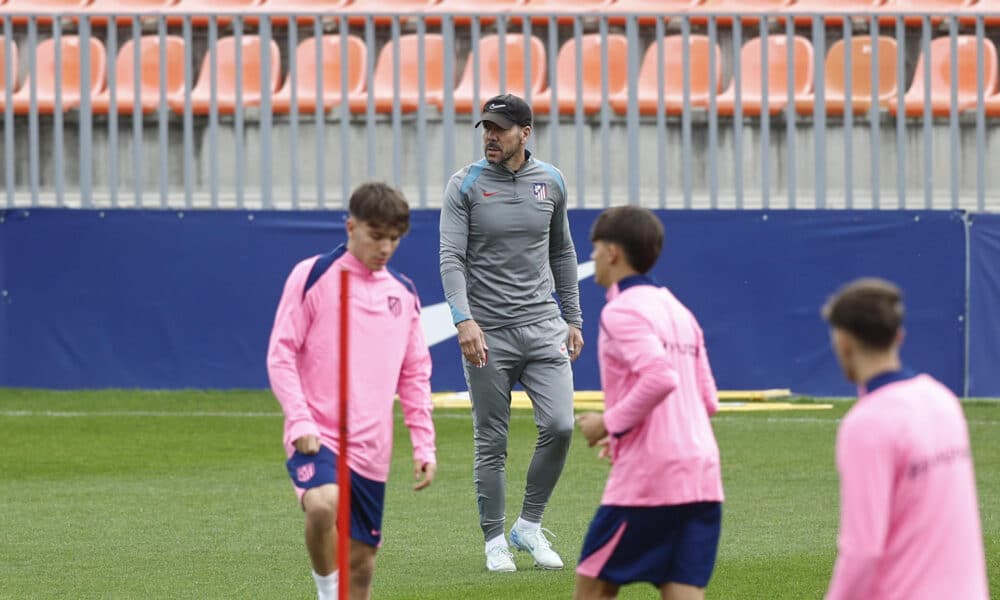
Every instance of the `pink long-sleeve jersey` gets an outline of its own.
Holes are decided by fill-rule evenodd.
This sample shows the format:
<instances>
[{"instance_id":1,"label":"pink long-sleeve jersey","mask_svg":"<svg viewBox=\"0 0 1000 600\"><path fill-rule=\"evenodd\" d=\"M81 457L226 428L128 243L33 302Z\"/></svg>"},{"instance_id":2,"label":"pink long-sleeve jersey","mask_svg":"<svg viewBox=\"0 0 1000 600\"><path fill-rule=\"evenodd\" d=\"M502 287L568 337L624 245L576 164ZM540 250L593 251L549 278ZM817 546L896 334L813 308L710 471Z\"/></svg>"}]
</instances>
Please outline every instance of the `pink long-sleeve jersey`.
<instances>
[{"instance_id":1,"label":"pink long-sleeve jersey","mask_svg":"<svg viewBox=\"0 0 1000 600\"><path fill-rule=\"evenodd\" d=\"M930 376L904 371L880 375L869 382L839 428L836 446L837 462L841 480L841 515L837 560L827 599L986 600L988 596L984 553L972 459L966 422L958 398Z\"/></svg>"},{"instance_id":2,"label":"pink long-sleeve jersey","mask_svg":"<svg viewBox=\"0 0 1000 600\"><path fill-rule=\"evenodd\" d=\"M659 506L723 500L719 452L709 418L718 408L717 390L707 356L702 331L692 313L668 290L657 286L647 277L635 275L624 279L607 291L608 302L601 312L599 340L599 362L605 401L605 425L610 434L613 463L602 500L603 505L636 506Z\"/></svg>"},{"instance_id":3,"label":"pink long-sleeve jersey","mask_svg":"<svg viewBox=\"0 0 1000 600\"><path fill-rule=\"evenodd\" d=\"M415 461L436 463L430 391L431 358L420 326L420 302L412 281L391 269L370 270L342 246L332 252L299 262L288 277L277 311L270 340L267 363L271 386L285 414L284 443L288 456L294 452L293 441L305 435L315 435L336 454L339 444L340 271L350 271L348 419L348 461L351 469L370 480L387 481L390 466L393 436L393 405L397 392L403 407L405 422L411 433Z\"/></svg>"}]
</instances>

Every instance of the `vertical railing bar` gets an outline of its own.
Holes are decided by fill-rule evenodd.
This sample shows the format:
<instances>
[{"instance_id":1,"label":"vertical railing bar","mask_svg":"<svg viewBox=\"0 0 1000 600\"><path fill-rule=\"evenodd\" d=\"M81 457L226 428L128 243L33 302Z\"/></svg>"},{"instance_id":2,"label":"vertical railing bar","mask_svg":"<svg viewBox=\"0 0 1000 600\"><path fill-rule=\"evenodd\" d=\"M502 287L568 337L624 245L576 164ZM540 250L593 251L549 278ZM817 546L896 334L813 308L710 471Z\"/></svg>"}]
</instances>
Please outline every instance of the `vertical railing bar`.
<instances>
[{"instance_id":1,"label":"vertical railing bar","mask_svg":"<svg viewBox=\"0 0 1000 600\"><path fill-rule=\"evenodd\" d=\"M718 208L719 199L718 174L718 118L717 101L718 91L716 83L719 78L719 70L722 66L718 64L720 57L717 52L717 24L715 15L709 15L708 20L709 52L709 74L710 86L708 116L709 174L710 207L714 209Z\"/></svg>"},{"instance_id":2,"label":"vertical railing bar","mask_svg":"<svg viewBox=\"0 0 1000 600\"><path fill-rule=\"evenodd\" d=\"M208 49L209 55L210 86L209 111L209 159L211 207L217 209L219 205L218 146L218 127L219 123L218 114L218 53L217 49L218 35L217 15L210 15L208 33L209 45Z\"/></svg>"},{"instance_id":3,"label":"vertical railing bar","mask_svg":"<svg viewBox=\"0 0 1000 600\"><path fill-rule=\"evenodd\" d=\"M109 202L111 207L118 207L118 180L119 176L118 163L118 130L117 75L118 63L117 22L115 17L109 17L106 26L106 46L108 62L107 71L107 86L109 97L109 107L107 112L109 147L108 175L109 183Z\"/></svg>"},{"instance_id":4,"label":"vertical railing bar","mask_svg":"<svg viewBox=\"0 0 1000 600\"><path fill-rule=\"evenodd\" d=\"M790 99L794 98L794 78L789 77L786 82L786 94L789 99L785 114L786 118L787 170L787 197L788 207L792 209L797 208L797 167L798 157L796 151L796 123L797 117L794 102ZM794 60L794 46L795 40L794 25L794 17L790 16L786 21L786 64L792 64Z\"/></svg>"},{"instance_id":5,"label":"vertical railing bar","mask_svg":"<svg viewBox=\"0 0 1000 600\"><path fill-rule=\"evenodd\" d=\"M550 137L549 160L554 164L560 164L559 130L560 126L560 111L558 95L558 30L556 17L550 15L547 19L548 47L548 63L551 67L549 73L550 104L549 109L549 131Z\"/></svg>"},{"instance_id":6,"label":"vertical railing bar","mask_svg":"<svg viewBox=\"0 0 1000 600\"><path fill-rule=\"evenodd\" d=\"M844 79L845 83L844 98L844 182L845 209L854 209L853 141L854 125L853 68L853 46L852 29L850 19L845 17L843 21L843 38L845 46Z\"/></svg>"},{"instance_id":7,"label":"vertical railing bar","mask_svg":"<svg viewBox=\"0 0 1000 600\"><path fill-rule=\"evenodd\" d=\"M583 104L577 100L574 109L574 125L576 144L576 159L578 207L582 209L585 205L586 179L586 161L584 121ZM582 19L581 15L574 15L573 20L573 28L574 42L578 50L575 55L575 93L577 99L583 97L582 37ZM602 22L607 18L602 15L600 18Z\"/></svg>"},{"instance_id":8,"label":"vertical railing bar","mask_svg":"<svg viewBox=\"0 0 1000 600\"><path fill-rule=\"evenodd\" d=\"M445 189L453 172L454 158L454 144L455 110L453 94L455 75L454 52L455 54L454 29L451 15L443 15L441 29L444 39L444 76L443 125L444 138L442 167L443 171L443 185ZM471 58L478 61L478 56L474 54Z\"/></svg>"},{"instance_id":9,"label":"vertical railing bar","mask_svg":"<svg viewBox=\"0 0 1000 600\"><path fill-rule=\"evenodd\" d=\"M78 158L79 168L79 186L81 197L81 203L84 208L93 208L93 174L92 170L93 158L93 145L92 136L93 132L91 92L91 24L89 15L84 15L80 17L78 32L80 43L80 95L78 108L79 146L80 154Z\"/></svg>"},{"instance_id":10,"label":"vertical railing bar","mask_svg":"<svg viewBox=\"0 0 1000 600\"><path fill-rule=\"evenodd\" d=\"M957 35L958 25L956 17L952 14L949 18L949 30L951 55L950 60L951 76L949 128L950 158L950 181L951 207L956 210L959 206L959 165L961 149L959 145L958 114L958 52Z\"/></svg>"},{"instance_id":11,"label":"vertical railing bar","mask_svg":"<svg viewBox=\"0 0 1000 600\"><path fill-rule=\"evenodd\" d=\"M504 15L498 15L496 19L496 24L498 40L498 77L499 87L498 94L504 94L507 92L507 58L506 54L507 46L507 23Z\"/></svg>"},{"instance_id":12,"label":"vertical railing bar","mask_svg":"<svg viewBox=\"0 0 1000 600\"><path fill-rule=\"evenodd\" d=\"M522 20L522 33L523 53L524 75L524 90L523 97L527 104L531 107L533 94L532 83L535 75L532 60L532 49L531 45L532 37L532 21L530 17L526 16ZM533 139L529 138L528 143L530 145Z\"/></svg>"},{"instance_id":13,"label":"vertical railing bar","mask_svg":"<svg viewBox=\"0 0 1000 600\"><path fill-rule=\"evenodd\" d=\"M157 20L157 32L159 43L159 79L158 83L159 97L158 123L159 181L160 208L167 208L169 204L169 192L168 187L169 179L169 117L167 101L167 90L166 67L167 63L166 42L166 23L164 15L158 15Z\"/></svg>"},{"instance_id":14,"label":"vertical railing bar","mask_svg":"<svg viewBox=\"0 0 1000 600\"><path fill-rule=\"evenodd\" d=\"M144 186L143 161L143 112L141 99L142 95L141 34L141 26L137 15L132 18L131 27L133 46L133 104L131 117L132 137L133 180L134 205L138 208L143 207L143 190Z\"/></svg>"},{"instance_id":15,"label":"vertical railing bar","mask_svg":"<svg viewBox=\"0 0 1000 600\"><path fill-rule=\"evenodd\" d=\"M194 148L193 116L192 112L191 93L194 77L195 66L192 45L192 24L190 15L184 15L182 24L184 45L184 52L183 56L184 64L184 96L183 119L184 154L184 183L185 207L189 209L193 207L193 188L194 170L193 166Z\"/></svg>"},{"instance_id":16,"label":"vertical railing bar","mask_svg":"<svg viewBox=\"0 0 1000 600\"><path fill-rule=\"evenodd\" d=\"M273 209L272 154L272 92L273 94L271 55L272 45L271 15L262 15L259 25L261 73L260 84L260 91L261 97L259 115L260 155L260 185L261 207L265 209ZM292 19L289 23L289 28L294 27L298 20ZM280 59L277 66L279 72L275 75L280 76Z\"/></svg>"},{"instance_id":17,"label":"vertical railing bar","mask_svg":"<svg viewBox=\"0 0 1000 600\"><path fill-rule=\"evenodd\" d=\"M827 208L826 201L826 114L825 91L825 23L822 15L817 15L813 21L814 67L816 73L815 82L814 124L815 154L815 204L817 209Z\"/></svg>"},{"instance_id":18,"label":"vertical railing bar","mask_svg":"<svg viewBox=\"0 0 1000 600\"><path fill-rule=\"evenodd\" d=\"M53 120L55 185L56 204L61 207L65 206L64 189L64 127L62 77L63 70L62 35L61 19L55 18L52 22L52 39L54 43L55 80ZM37 111L37 104L32 107L32 112Z\"/></svg>"},{"instance_id":19,"label":"vertical railing bar","mask_svg":"<svg viewBox=\"0 0 1000 600\"><path fill-rule=\"evenodd\" d=\"M425 20L420 16L416 20L418 63L418 99L416 119L417 140L426 140L426 111L425 107L426 97L426 48L425 44L426 36L426 30ZM426 152L417 152L417 169L418 195L420 208L428 207L427 175L426 171L427 163Z\"/></svg>"},{"instance_id":20,"label":"vertical railing bar","mask_svg":"<svg viewBox=\"0 0 1000 600\"><path fill-rule=\"evenodd\" d=\"M685 16L681 20L682 42L682 182L684 200L685 209L691 209L693 204L692 191L692 130L691 107L691 55L690 46L691 42L690 29L690 20Z\"/></svg>"},{"instance_id":21,"label":"vertical railing bar","mask_svg":"<svg viewBox=\"0 0 1000 600\"><path fill-rule=\"evenodd\" d=\"M481 114L481 106L483 102L481 91L480 50L479 52L481 23L478 14L471 18L471 51L468 60L472 61L473 84L472 97L472 123L479 122ZM473 128L471 132L472 140L472 161L478 160L484 152L480 142L483 132L478 128Z\"/></svg>"},{"instance_id":22,"label":"vertical railing bar","mask_svg":"<svg viewBox=\"0 0 1000 600\"><path fill-rule=\"evenodd\" d=\"M8 208L13 208L15 201L14 192L15 176L14 169L15 159L14 136L14 118L12 100L14 83L16 76L14 70L16 66L13 62L12 50L14 46L12 27L12 19L3 19L4 35L4 153L6 204Z\"/></svg>"},{"instance_id":23,"label":"vertical railing bar","mask_svg":"<svg viewBox=\"0 0 1000 600\"><path fill-rule=\"evenodd\" d=\"M399 188L402 182L402 156L401 152L402 128L401 120L402 116L400 98L401 89L400 72L400 17L394 14L391 18L391 36L393 63L393 71L392 75L393 81L392 124L393 138L396 142L392 144L393 178L393 185Z\"/></svg>"},{"instance_id":24,"label":"vertical railing bar","mask_svg":"<svg viewBox=\"0 0 1000 600\"><path fill-rule=\"evenodd\" d=\"M879 50L880 44L879 19L873 15L870 19L870 28L872 43L872 50L871 59L872 63L871 74L871 104L869 112L869 123L871 138L869 154L871 162L871 179L872 209L880 209L880 150L881 127L880 106L880 64ZM901 89L902 81L897 89Z\"/></svg>"},{"instance_id":25,"label":"vertical railing bar","mask_svg":"<svg viewBox=\"0 0 1000 600\"><path fill-rule=\"evenodd\" d=\"M985 35L984 28L984 19L983 15L977 15L975 24L976 40L977 45L976 54L977 65L976 69L977 91L976 120L976 145L977 151L976 182L977 210L981 212L985 210L985 121L984 102L985 68L984 39Z\"/></svg>"},{"instance_id":26,"label":"vertical railing bar","mask_svg":"<svg viewBox=\"0 0 1000 600\"><path fill-rule=\"evenodd\" d=\"M932 71L931 58L931 43L930 18L925 14L921 19L922 28L921 45L921 50L926 59L924 66L924 103L923 116L924 174L923 186L924 196L924 204L926 209L932 208L933 202L933 151L932 147L933 141L933 117L931 99ZM916 78L921 74L915 74Z\"/></svg>"},{"instance_id":27,"label":"vertical railing bar","mask_svg":"<svg viewBox=\"0 0 1000 600\"><path fill-rule=\"evenodd\" d=\"M375 123L376 116L374 98L374 75L375 59L367 60L366 79L368 83L367 89L366 116L366 139L367 173L368 179L373 180L377 177L377 163L378 159L376 130ZM366 15L364 24L365 42L368 57L376 57L376 43L374 25L374 19L372 15Z\"/></svg>"},{"instance_id":28,"label":"vertical railing bar","mask_svg":"<svg viewBox=\"0 0 1000 600\"><path fill-rule=\"evenodd\" d=\"M657 90L661 91L657 95L656 121L657 135L657 154L658 166L657 170L658 184L658 204L661 209L666 208L667 198L667 155L666 132L666 111L664 95L665 81L665 70L664 47L665 27L664 18L657 18L655 26L657 61ZM689 29L690 25L687 16L683 16L684 21Z\"/></svg>"},{"instance_id":29,"label":"vertical railing bar","mask_svg":"<svg viewBox=\"0 0 1000 600\"><path fill-rule=\"evenodd\" d=\"M897 79L900 85L900 91L897 95L896 136L897 180L897 198L898 208L905 208L906 204L906 134L905 91L904 93L906 78L905 28L903 18L897 15L895 19L895 26L897 45Z\"/></svg>"},{"instance_id":30,"label":"vertical railing bar","mask_svg":"<svg viewBox=\"0 0 1000 600\"><path fill-rule=\"evenodd\" d=\"M245 138L243 100L243 70L244 60L242 54L243 21L241 16L236 15L233 20L233 33L235 52L235 91L236 95L234 121L235 147L235 183L236 205L240 210L245 208L244 184L246 171L245 166Z\"/></svg>"},{"instance_id":31,"label":"vertical railing bar","mask_svg":"<svg viewBox=\"0 0 1000 600\"><path fill-rule=\"evenodd\" d=\"M766 15L762 15L759 22L759 35L761 42L761 94L760 129L761 133L760 144L760 175L761 181L760 188L761 204L764 209L770 208L769 191L769 174L770 166L769 162L770 142L770 78L769 71L770 67L769 60L769 35ZM793 80L791 65L786 65L786 77ZM793 95L789 95L787 99L789 104L792 104Z\"/></svg>"},{"instance_id":32,"label":"vertical railing bar","mask_svg":"<svg viewBox=\"0 0 1000 600\"><path fill-rule=\"evenodd\" d=\"M734 18L732 25L733 47L734 60L733 67L733 77L735 96L733 123L734 135L734 191L736 208L743 209L743 132L742 81L741 75L742 69L742 23L740 18Z\"/></svg>"},{"instance_id":33,"label":"vertical railing bar","mask_svg":"<svg viewBox=\"0 0 1000 600\"><path fill-rule=\"evenodd\" d=\"M290 161L289 165L290 185L290 202L293 209L300 209L299 156L298 146L299 132L298 81L298 63L297 59L298 35L298 25L289 14L289 21L287 45L288 65L288 84L290 94L289 117L289 137L291 141L289 145ZM321 160L317 157L317 163ZM316 167L320 171L318 163Z\"/></svg>"}]
</instances>

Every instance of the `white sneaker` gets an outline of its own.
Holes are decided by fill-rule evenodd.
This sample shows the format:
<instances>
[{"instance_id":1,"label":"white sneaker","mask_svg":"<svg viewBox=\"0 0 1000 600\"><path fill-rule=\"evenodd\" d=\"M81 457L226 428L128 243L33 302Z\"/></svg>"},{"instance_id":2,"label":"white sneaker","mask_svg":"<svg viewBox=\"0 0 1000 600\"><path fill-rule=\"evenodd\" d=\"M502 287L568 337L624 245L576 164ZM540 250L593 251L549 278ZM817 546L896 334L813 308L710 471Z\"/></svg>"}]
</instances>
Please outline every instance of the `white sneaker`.
<instances>
[{"instance_id":1,"label":"white sneaker","mask_svg":"<svg viewBox=\"0 0 1000 600\"><path fill-rule=\"evenodd\" d=\"M511 529L510 538L513 547L521 551L529 552L534 559L535 565L545 569L559 570L564 567L563 562L558 554L552 550L551 545L545 536L544 531L554 536L551 531L541 528L530 531L520 530L516 525Z\"/></svg>"},{"instance_id":2,"label":"white sneaker","mask_svg":"<svg viewBox=\"0 0 1000 600\"><path fill-rule=\"evenodd\" d=\"M513 572L517 570L514 561L513 555L507 546L495 546L486 552L486 565L488 570L492 572Z\"/></svg>"}]
</instances>

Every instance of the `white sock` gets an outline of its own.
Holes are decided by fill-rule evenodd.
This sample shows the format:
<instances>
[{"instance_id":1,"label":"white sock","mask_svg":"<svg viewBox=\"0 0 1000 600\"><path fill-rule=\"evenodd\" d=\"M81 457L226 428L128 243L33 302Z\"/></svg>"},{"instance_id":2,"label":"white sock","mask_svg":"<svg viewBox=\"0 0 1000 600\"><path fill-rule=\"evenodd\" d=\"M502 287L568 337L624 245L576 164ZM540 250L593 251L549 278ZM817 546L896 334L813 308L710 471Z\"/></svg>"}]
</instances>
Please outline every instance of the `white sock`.
<instances>
[{"instance_id":1,"label":"white sock","mask_svg":"<svg viewBox=\"0 0 1000 600\"><path fill-rule=\"evenodd\" d=\"M516 521L514 526L520 530L527 532L532 532L537 531L540 527L540 523L535 523L528 521L524 520L523 517L518 517L517 521Z\"/></svg>"},{"instance_id":2,"label":"white sock","mask_svg":"<svg viewBox=\"0 0 1000 600\"><path fill-rule=\"evenodd\" d=\"M486 552L488 552L495 547L508 547L508 544L504 534L500 534L491 539L486 541L485 548Z\"/></svg>"},{"instance_id":3,"label":"white sock","mask_svg":"<svg viewBox=\"0 0 1000 600\"><path fill-rule=\"evenodd\" d=\"M338 571L334 570L330 575L322 576L313 571L313 577L317 587L318 596L318 600L337 600L338 594L338 586L339 582Z\"/></svg>"}]
</instances>

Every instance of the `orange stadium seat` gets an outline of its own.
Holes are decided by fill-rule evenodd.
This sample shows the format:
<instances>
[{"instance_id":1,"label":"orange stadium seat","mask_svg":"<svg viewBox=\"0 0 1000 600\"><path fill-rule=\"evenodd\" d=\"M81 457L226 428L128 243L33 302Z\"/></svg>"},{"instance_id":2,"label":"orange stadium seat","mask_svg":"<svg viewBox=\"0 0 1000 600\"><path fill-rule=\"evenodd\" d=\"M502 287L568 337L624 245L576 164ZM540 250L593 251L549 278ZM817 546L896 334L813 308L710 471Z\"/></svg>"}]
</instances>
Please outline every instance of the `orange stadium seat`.
<instances>
[{"instance_id":1,"label":"orange stadium seat","mask_svg":"<svg viewBox=\"0 0 1000 600\"><path fill-rule=\"evenodd\" d=\"M247 9L248 15L245 22L256 26L261 18L260 13L268 13L271 17L271 23L276 26L286 26L291 19L283 13L297 12L321 15L320 21L332 21L336 19L336 14L347 4L348 0L261 0L259 4ZM308 16L299 16L294 19L298 24L313 24L313 18Z\"/></svg>"},{"instance_id":2,"label":"orange stadium seat","mask_svg":"<svg viewBox=\"0 0 1000 600\"><path fill-rule=\"evenodd\" d=\"M524 4L513 10L511 21L516 24L520 24L522 16L530 16L534 25L543 25L548 22L550 15L557 17L557 24L571 24L575 16L588 16L612 5L613 0L525 0Z\"/></svg>"},{"instance_id":3,"label":"orange stadium seat","mask_svg":"<svg viewBox=\"0 0 1000 600\"><path fill-rule=\"evenodd\" d=\"M975 2L975 0L887 0L885 4L877 9L880 14L879 21L881 27L894 26L896 19L896 15L887 13L907 13L903 20L907 27L921 27L922 14L933 12L952 12L957 11ZM931 25L937 25L944 21L943 17L938 16L930 19Z\"/></svg>"},{"instance_id":4,"label":"orange stadium seat","mask_svg":"<svg viewBox=\"0 0 1000 600\"><path fill-rule=\"evenodd\" d=\"M443 0L425 10L425 21L430 25L437 25L442 22L441 13L463 13L453 18L454 25L467 26L472 23L472 15L478 15L480 25L489 25L496 21L494 14L505 14L516 11L523 5L525 0L494 0L486 5L475 0Z\"/></svg>"},{"instance_id":5,"label":"orange stadium seat","mask_svg":"<svg viewBox=\"0 0 1000 600\"><path fill-rule=\"evenodd\" d=\"M965 26L974 26L977 14L993 13L991 15L984 17L984 26L989 27L996 27L1000 26L1000 0L978 0L980 1L965 6L958 11L960 16L959 23Z\"/></svg>"},{"instance_id":6,"label":"orange stadium seat","mask_svg":"<svg viewBox=\"0 0 1000 600\"><path fill-rule=\"evenodd\" d=\"M1000 118L1000 94L999 94L984 98L984 112L987 117Z\"/></svg>"},{"instance_id":7,"label":"orange stadium seat","mask_svg":"<svg viewBox=\"0 0 1000 600\"><path fill-rule=\"evenodd\" d=\"M656 115L659 96L663 97L664 110L667 114L680 115L683 110L683 38L679 34L663 38L663 56L664 74L662 90L658 88L658 72L657 45L655 41L647 48L638 76L637 101L640 115ZM722 65L721 52L717 44L713 50L709 38L704 35L689 35L690 106L697 108L707 108L712 89L718 94L722 86ZM627 90L612 99L612 107L620 114L626 114L628 106ZM709 77L709 66L712 50L716 55L716 76L713 82Z\"/></svg>"},{"instance_id":8,"label":"orange stadium seat","mask_svg":"<svg viewBox=\"0 0 1000 600\"><path fill-rule=\"evenodd\" d=\"M832 115L843 115L849 103L854 114L862 114L870 111L872 100L872 91L871 80L873 67L872 38L868 36L858 36L851 39L851 98L846 97L845 61L847 50L844 40L839 40L832 45L826 57L824 80L824 94L826 113ZM878 104L886 107L889 101L899 93L899 84L897 78L897 44L894 38L880 35L877 42L878 58ZM796 111L801 114L813 114L815 95L810 94L795 101Z\"/></svg>"},{"instance_id":9,"label":"orange stadium seat","mask_svg":"<svg viewBox=\"0 0 1000 600\"><path fill-rule=\"evenodd\" d=\"M268 86L272 93L277 89L280 79L280 57L278 45L273 39L270 43L270 80L262 83L261 41L258 36L244 34L241 38L241 65L236 64L236 43L234 37L226 37L218 40L216 48L217 74L216 97L218 114L231 114L236 111L238 99L236 77L237 69L242 71L242 94L239 100L240 104L245 107L258 105L261 99L261 84ZM205 115L210 113L211 85L211 53L206 50L197 82L191 92L191 105L193 114ZM184 112L184 97L171 97L170 102L171 109L178 113Z\"/></svg>"},{"instance_id":10,"label":"orange stadium seat","mask_svg":"<svg viewBox=\"0 0 1000 600\"><path fill-rule=\"evenodd\" d=\"M10 40L10 60L12 68L10 72L11 85L10 90L12 93L17 91L18 87L18 48L14 40ZM6 63L7 43L4 37L0 35L0 85L6 86L6 72L5 67ZM5 101L5 93L0 93L0 105Z\"/></svg>"},{"instance_id":11,"label":"orange stadium seat","mask_svg":"<svg viewBox=\"0 0 1000 600\"><path fill-rule=\"evenodd\" d=\"M60 81L56 82L56 46L52 37L41 41L36 48L36 67L34 73L30 73L17 92L12 97L13 111L18 114L27 114L30 110L30 77L36 77L36 91L37 111L42 114L50 114L56 111L55 93L57 87L61 89L61 107L63 111L78 107L82 93L81 39L74 35L61 36L60 43L61 52L60 61ZM91 96L95 96L103 90L105 84L106 64L106 53L103 44L95 38L90 38L89 43L90 52L89 71L89 80L86 84ZM0 110L2 110L4 99L0 95Z\"/></svg>"},{"instance_id":12,"label":"orange stadium seat","mask_svg":"<svg viewBox=\"0 0 1000 600\"><path fill-rule=\"evenodd\" d=\"M6 3L0 4L0 23L4 14L17 14L11 19L14 24L24 24L29 21L28 14L33 14L37 16L36 22L42 24L52 23L52 14L78 11L84 11L91 0L7 0Z\"/></svg>"},{"instance_id":13,"label":"orange stadium seat","mask_svg":"<svg viewBox=\"0 0 1000 600\"><path fill-rule=\"evenodd\" d=\"M506 92L525 96L525 71L529 68L532 97L545 89L546 67L546 54L544 45L538 37L532 36L531 43L530 65L525 65L524 38L519 34L507 34L505 38L505 48L506 70L505 76ZM479 70L480 78L479 99L481 103L500 92L499 36L492 34L481 37L479 48ZM474 57L470 54L460 82L454 93L455 110L459 113L473 113L473 88L474 84L473 61Z\"/></svg>"},{"instance_id":14,"label":"orange stadium seat","mask_svg":"<svg viewBox=\"0 0 1000 600\"><path fill-rule=\"evenodd\" d=\"M180 0L162 12L168 14L167 21L169 25L182 25L184 14L198 12L203 14L192 16L191 21L192 25L198 27L207 27L209 23L209 13L219 15L216 20L217 26L224 26L230 24L234 18L228 13L240 14L251 10L260 4L261 0Z\"/></svg>"},{"instance_id":15,"label":"orange stadium seat","mask_svg":"<svg viewBox=\"0 0 1000 600\"><path fill-rule=\"evenodd\" d=\"M162 12L178 2L178 0L93 0L86 8L86 14L91 15L90 22L97 26L107 24L109 15L116 14L115 21L120 25L130 24L134 16L138 16L140 20L153 18L156 13Z\"/></svg>"},{"instance_id":16,"label":"orange stadium seat","mask_svg":"<svg viewBox=\"0 0 1000 600\"><path fill-rule=\"evenodd\" d=\"M152 113L158 109L160 102L160 50L161 46L159 36L155 35L141 36L139 45L140 53L140 96L137 100L134 94L135 80L135 64L134 60L135 40L129 40L123 44L118 53L115 68L116 109L118 113L131 113L136 103L140 104L142 113ZM166 36L166 85L164 93L168 100L179 95L182 103L184 90L184 39L178 36ZM111 111L109 87L92 99L92 111L97 114L106 114Z\"/></svg>"},{"instance_id":17,"label":"orange stadium seat","mask_svg":"<svg viewBox=\"0 0 1000 600\"><path fill-rule=\"evenodd\" d=\"M730 16L719 16L716 21L719 25L728 26L733 22L732 14L746 15L756 13L777 13L795 0L705 0L689 10L692 24L703 25L708 24L708 18L704 13L730 13ZM741 22L744 26L759 23L759 17L742 16ZM768 20L775 23L778 18L772 17Z\"/></svg>"},{"instance_id":18,"label":"orange stadium seat","mask_svg":"<svg viewBox=\"0 0 1000 600\"><path fill-rule=\"evenodd\" d=\"M642 25L654 25L658 18L648 13L684 13L701 3L703 0L617 0L613 3L602 7L600 13L611 14L646 13L638 18L638 23ZM621 25L625 24L625 18L621 16L611 16L608 20L611 25Z\"/></svg>"},{"instance_id":19,"label":"orange stadium seat","mask_svg":"<svg viewBox=\"0 0 1000 600\"><path fill-rule=\"evenodd\" d=\"M581 56L583 77L582 86L582 95L579 99L586 114L593 114L600 111L602 104L602 49L601 36L597 34L586 34L581 38L582 48ZM577 46L574 38L570 38L561 48L558 54L556 66L558 110L560 114L574 114L577 100L576 58L577 54ZM620 34L608 34L607 39L607 49L608 87L609 99L624 91L627 85L627 65L628 45L627 38ZM549 114L552 100L551 88L533 97L533 111L537 114Z\"/></svg>"},{"instance_id":20,"label":"orange stadium seat","mask_svg":"<svg viewBox=\"0 0 1000 600\"><path fill-rule=\"evenodd\" d=\"M811 25L814 17L811 15L824 14L823 20L827 26L841 26L843 22L843 16L831 16L830 13L839 12L847 12L870 13L877 10L886 0L796 0L785 7L780 12L795 14L794 20L795 26L806 27Z\"/></svg>"},{"instance_id":21,"label":"orange stadium seat","mask_svg":"<svg viewBox=\"0 0 1000 600\"><path fill-rule=\"evenodd\" d=\"M419 106L419 40L416 34L401 35L398 42L399 64L399 98L400 110L405 113L416 112ZM425 103L439 107L442 101L444 86L444 37L439 34L425 34L424 39L424 57ZM376 64L371 88L375 111L379 113L392 113L394 94L393 68L394 62L394 45L390 42L381 49ZM363 113L367 111L368 95L363 88L351 93L349 97L350 111L356 113Z\"/></svg>"},{"instance_id":22,"label":"orange stadium seat","mask_svg":"<svg viewBox=\"0 0 1000 600\"><path fill-rule=\"evenodd\" d=\"M349 24L356 26L364 24L366 14L374 14L374 24L382 26L391 25L391 17L398 14L403 15L410 13L420 13L436 5L439 0L353 0L341 7L337 12L349 14ZM400 22L404 23L412 19L406 16L401 16Z\"/></svg>"},{"instance_id":23,"label":"orange stadium seat","mask_svg":"<svg viewBox=\"0 0 1000 600\"><path fill-rule=\"evenodd\" d=\"M932 40L930 45L931 85L930 92L932 116L946 116L950 114L951 98L951 45L949 35ZM977 101L976 38L971 35L957 36L957 109L961 111L975 105ZM917 61L912 82L904 97L904 114L909 117L918 117L924 114L925 99L924 72L927 58L922 52ZM984 60L984 95L988 97L997 91L998 79L997 75L998 61L996 49L992 41L987 38L983 40ZM889 104L890 113L896 115L898 111L897 102L892 100Z\"/></svg>"},{"instance_id":24,"label":"orange stadium seat","mask_svg":"<svg viewBox=\"0 0 1000 600\"><path fill-rule=\"evenodd\" d=\"M788 102L806 96L812 92L814 79L813 58L813 47L809 40L800 36L794 36L792 72L793 72L793 98L788 98L788 77L787 48L788 38L784 35L770 35L768 39L768 80L762 83L761 38L755 38L749 41L742 47L740 55L741 73L741 102L743 115L758 116L763 112L763 98L762 94L765 84L768 91L768 113L775 114L780 112ZM720 114L733 115L735 111L736 99L735 82L731 82L726 91L718 98L717 107Z\"/></svg>"},{"instance_id":25,"label":"orange stadium seat","mask_svg":"<svg viewBox=\"0 0 1000 600\"><path fill-rule=\"evenodd\" d=\"M342 96L341 90L342 78L342 50L340 34L331 34L321 37L322 51L322 102L316 92L317 80L317 69L316 54L317 42L315 38L309 38L300 43L296 50L296 104L300 113L313 113L319 103L327 111L340 103ZM348 38L348 63L347 67L348 79L348 94L358 93L364 89L367 66L367 49L363 41L357 36L351 35ZM292 79L290 73L284 84L272 98L272 112L282 114L291 112L291 101Z\"/></svg>"}]
</instances>

